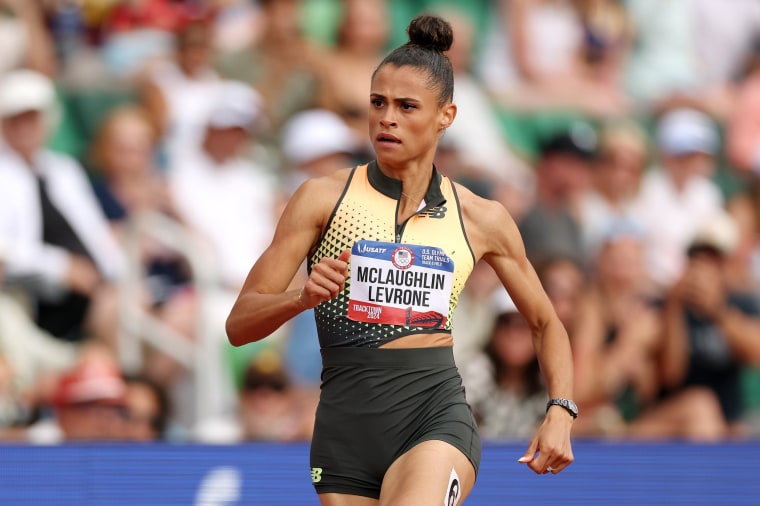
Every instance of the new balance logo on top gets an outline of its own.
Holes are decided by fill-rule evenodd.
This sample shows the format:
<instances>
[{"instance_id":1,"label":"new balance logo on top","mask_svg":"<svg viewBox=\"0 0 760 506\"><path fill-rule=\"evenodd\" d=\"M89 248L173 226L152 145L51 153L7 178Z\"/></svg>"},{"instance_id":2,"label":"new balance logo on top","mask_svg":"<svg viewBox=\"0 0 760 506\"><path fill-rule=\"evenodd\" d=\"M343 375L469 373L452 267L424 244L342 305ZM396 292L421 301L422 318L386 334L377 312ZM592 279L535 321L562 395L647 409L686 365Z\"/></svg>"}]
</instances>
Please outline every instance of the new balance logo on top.
<instances>
[{"instance_id":1,"label":"new balance logo on top","mask_svg":"<svg viewBox=\"0 0 760 506\"><path fill-rule=\"evenodd\" d=\"M312 468L311 469L311 475L312 483L319 483L321 480L321 476L323 469L318 467L314 467Z\"/></svg>"},{"instance_id":2,"label":"new balance logo on top","mask_svg":"<svg viewBox=\"0 0 760 506\"><path fill-rule=\"evenodd\" d=\"M432 207L423 211L419 213L420 216L425 217L436 219L443 219L445 216L448 207L442 206L438 206L436 207Z\"/></svg>"}]
</instances>

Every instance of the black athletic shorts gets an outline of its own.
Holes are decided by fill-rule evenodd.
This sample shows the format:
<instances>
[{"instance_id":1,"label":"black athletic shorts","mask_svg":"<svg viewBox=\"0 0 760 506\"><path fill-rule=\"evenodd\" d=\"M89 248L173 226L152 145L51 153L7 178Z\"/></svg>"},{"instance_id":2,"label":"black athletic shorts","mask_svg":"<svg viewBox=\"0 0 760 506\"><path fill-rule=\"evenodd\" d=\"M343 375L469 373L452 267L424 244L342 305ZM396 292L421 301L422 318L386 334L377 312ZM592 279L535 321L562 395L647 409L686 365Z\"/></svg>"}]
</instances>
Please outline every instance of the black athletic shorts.
<instances>
[{"instance_id":1,"label":"black athletic shorts","mask_svg":"<svg viewBox=\"0 0 760 506\"><path fill-rule=\"evenodd\" d=\"M342 493L378 498L385 473L396 459L417 444L429 440L441 440L453 445L466 455L477 473L481 455L481 444L472 412L465 399L464 387L455 364L451 347L406 349L358 348L322 348L323 369L320 401L317 410L310 459L312 481L318 493Z\"/></svg>"}]
</instances>

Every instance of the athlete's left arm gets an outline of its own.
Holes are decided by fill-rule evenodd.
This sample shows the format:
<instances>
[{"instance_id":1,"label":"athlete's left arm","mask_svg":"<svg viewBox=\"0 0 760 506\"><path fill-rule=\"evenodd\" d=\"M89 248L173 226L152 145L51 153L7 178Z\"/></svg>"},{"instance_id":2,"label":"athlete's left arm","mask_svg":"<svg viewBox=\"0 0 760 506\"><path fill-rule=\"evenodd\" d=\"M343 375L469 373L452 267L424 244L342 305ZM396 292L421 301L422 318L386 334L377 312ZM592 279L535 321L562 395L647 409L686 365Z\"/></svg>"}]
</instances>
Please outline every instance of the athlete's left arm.
<instances>
[{"instance_id":1,"label":"athlete's left arm","mask_svg":"<svg viewBox=\"0 0 760 506\"><path fill-rule=\"evenodd\" d=\"M477 259L481 258L492 267L517 307L532 328L534 345L550 398L560 398L571 399L573 392L573 365L571 349L567 332L559 319L532 265L527 258L523 242L516 224L505 208L499 203L478 197L466 191L460 191L465 225L470 242ZM573 418L563 408L553 407L548 411L545 419L520 462L527 463L536 473L544 474L550 467L555 474L572 462L573 458L570 442L570 435Z\"/></svg>"}]
</instances>

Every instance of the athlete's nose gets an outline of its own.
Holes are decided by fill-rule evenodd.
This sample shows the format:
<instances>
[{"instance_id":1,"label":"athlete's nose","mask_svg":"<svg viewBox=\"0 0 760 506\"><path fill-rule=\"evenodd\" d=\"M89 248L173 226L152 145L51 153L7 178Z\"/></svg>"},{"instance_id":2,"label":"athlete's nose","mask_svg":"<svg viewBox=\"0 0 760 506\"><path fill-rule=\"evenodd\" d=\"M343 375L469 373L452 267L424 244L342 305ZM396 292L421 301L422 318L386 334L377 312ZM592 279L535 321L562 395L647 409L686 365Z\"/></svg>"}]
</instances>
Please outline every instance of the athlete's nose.
<instances>
[{"instance_id":1,"label":"athlete's nose","mask_svg":"<svg viewBox=\"0 0 760 506\"><path fill-rule=\"evenodd\" d=\"M380 120L380 123L384 128L395 127L398 125L394 117L392 117L392 112L387 110Z\"/></svg>"}]
</instances>

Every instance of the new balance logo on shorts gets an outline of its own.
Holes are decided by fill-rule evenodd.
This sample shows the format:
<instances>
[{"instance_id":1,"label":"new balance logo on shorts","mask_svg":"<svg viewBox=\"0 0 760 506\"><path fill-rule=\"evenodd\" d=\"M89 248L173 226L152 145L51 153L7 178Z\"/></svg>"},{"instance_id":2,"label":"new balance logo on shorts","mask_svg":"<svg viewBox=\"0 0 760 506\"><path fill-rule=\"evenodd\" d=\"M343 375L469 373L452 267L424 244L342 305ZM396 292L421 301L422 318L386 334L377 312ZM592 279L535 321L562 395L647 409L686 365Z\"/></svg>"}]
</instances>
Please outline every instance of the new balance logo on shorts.
<instances>
[{"instance_id":1,"label":"new balance logo on shorts","mask_svg":"<svg viewBox=\"0 0 760 506\"><path fill-rule=\"evenodd\" d=\"M311 475L312 483L319 483L321 480L321 475L323 471L323 469L319 467L315 467L311 468Z\"/></svg>"}]
</instances>

